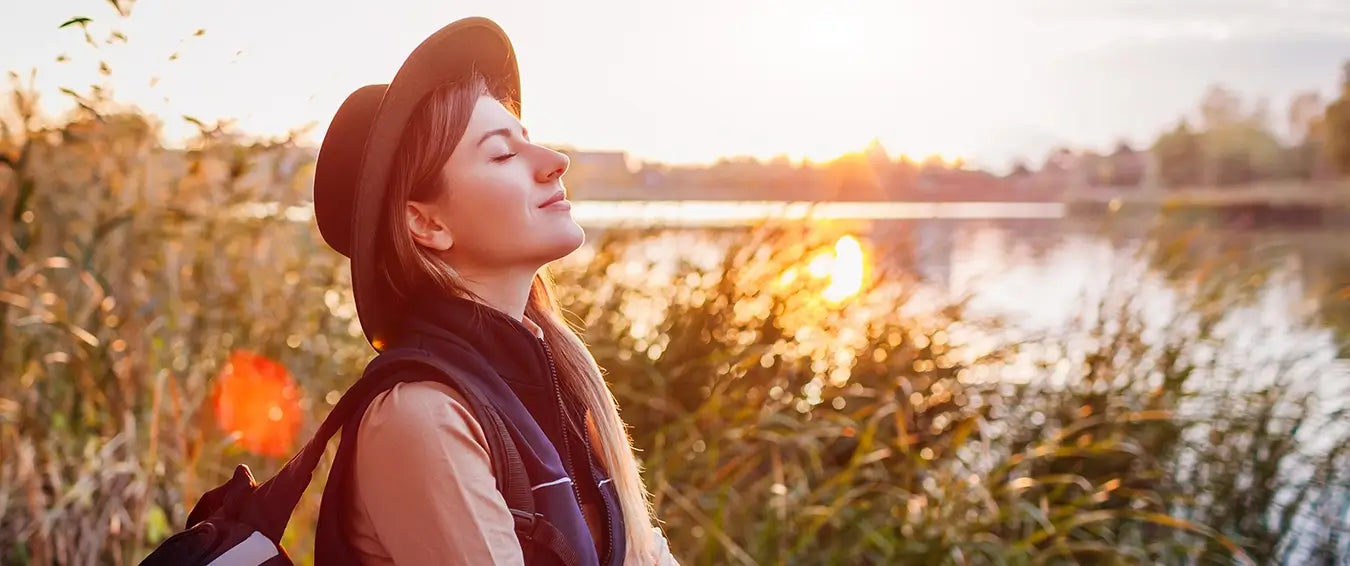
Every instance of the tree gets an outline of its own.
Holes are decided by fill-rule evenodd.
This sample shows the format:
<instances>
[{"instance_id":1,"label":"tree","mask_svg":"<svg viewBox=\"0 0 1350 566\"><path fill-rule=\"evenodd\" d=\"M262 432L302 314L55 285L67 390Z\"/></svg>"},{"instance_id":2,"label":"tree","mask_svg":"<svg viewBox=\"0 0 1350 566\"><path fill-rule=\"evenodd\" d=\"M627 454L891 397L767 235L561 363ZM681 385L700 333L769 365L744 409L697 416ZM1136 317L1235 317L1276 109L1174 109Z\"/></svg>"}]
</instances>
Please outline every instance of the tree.
<instances>
[{"instance_id":1,"label":"tree","mask_svg":"<svg viewBox=\"0 0 1350 566\"><path fill-rule=\"evenodd\" d=\"M1078 159L1078 166L1088 186L1093 187L1101 187L1110 185L1109 180L1110 165L1108 159L1093 151L1088 150L1083 152Z\"/></svg>"},{"instance_id":2,"label":"tree","mask_svg":"<svg viewBox=\"0 0 1350 566\"><path fill-rule=\"evenodd\" d=\"M1317 122L1321 120L1325 106L1319 93L1315 91L1310 91L1296 94L1291 101L1288 115L1288 119L1291 137L1296 144L1306 143L1313 134L1313 130Z\"/></svg>"},{"instance_id":3,"label":"tree","mask_svg":"<svg viewBox=\"0 0 1350 566\"><path fill-rule=\"evenodd\" d=\"M866 201L885 200L884 189L877 170L866 154L858 153L849 153L829 162L826 169L826 187L833 200L856 201Z\"/></svg>"},{"instance_id":4,"label":"tree","mask_svg":"<svg viewBox=\"0 0 1350 566\"><path fill-rule=\"evenodd\" d=\"M1152 149L1158 162L1160 178L1163 184L1170 187L1178 187L1197 184L1201 181L1202 151L1199 136L1193 132L1184 119L1177 127L1159 137Z\"/></svg>"},{"instance_id":5,"label":"tree","mask_svg":"<svg viewBox=\"0 0 1350 566\"><path fill-rule=\"evenodd\" d=\"M1200 104L1203 129L1198 132L1200 148L1200 183L1208 186L1245 184L1279 174L1285 153L1278 140L1269 128L1269 103L1260 99L1248 110L1236 93L1220 85L1214 85L1207 91Z\"/></svg>"},{"instance_id":6,"label":"tree","mask_svg":"<svg viewBox=\"0 0 1350 566\"><path fill-rule=\"evenodd\" d=\"M891 199L902 200L913 195L921 167L907 155L902 155L890 165L889 184L887 191Z\"/></svg>"},{"instance_id":7,"label":"tree","mask_svg":"<svg viewBox=\"0 0 1350 566\"><path fill-rule=\"evenodd\" d=\"M1297 94L1291 101L1288 117L1289 126L1293 145L1287 148L1283 163L1282 174L1289 177L1305 180L1316 178L1327 166L1324 156L1325 152L1325 132L1324 113L1325 105L1316 91Z\"/></svg>"},{"instance_id":8,"label":"tree","mask_svg":"<svg viewBox=\"0 0 1350 566\"><path fill-rule=\"evenodd\" d=\"M1350 60L1343 67L1343 76L1341 93L1339 98L1331 103L1326 109L1324 122L1325 128L1325 155L1336 170L1343 174L1350 173Z\"/></svg>"},{"instance_id":9,"label":"tree","mask_svg":"<svg viewBox=\"0 0 1350 566\"><path fill-rule=\"evenodd\" d=\"M1134 149L1126 140L1121 140L1117 144L1115 149L1108 158L1108 168L1107 181L1109 185L1119 187L1136 187L1143 181L1147 167L1147 157Z\"/></svg>"},{"instance_id":10,"label":"tree","mask_svg":"<svg viewBox=\"0 0 1350 566\"><path fill-rule=\"evenodd\" d=\"M1212 180L1213 184L1224 186L1245 184L1273 177L1280 172L1284 150L1275 136L1263 123L1253 116L1221 132L1208 132L1207 152L1214 161L1216 175Z\"/></svg>"},{"instance_id":11,"label":"tree","mask_svg":"<svg viewBox=\"0 0 1350 566\"><path fill-rule=\"evenodd\" d=\"M1067 172L1073 168L1075 159L1073 152L1067 148L1059 147L1052 150L1047 156L1042 167L1042 171Z\"/></svg>"},{"instance_id":12,"label":"tree","mask_svg":"<svg viewBox=\"0 0 1350 566\"><path fill-rule=\"evenodd\" d=\"M1220 130L1242 120L1242 101L1238 94L1221 85L1212 85L1202 98L1200 112L1203 121L1202 125L1205 131L1211 131Z\"/></svg>"}]
</instances>

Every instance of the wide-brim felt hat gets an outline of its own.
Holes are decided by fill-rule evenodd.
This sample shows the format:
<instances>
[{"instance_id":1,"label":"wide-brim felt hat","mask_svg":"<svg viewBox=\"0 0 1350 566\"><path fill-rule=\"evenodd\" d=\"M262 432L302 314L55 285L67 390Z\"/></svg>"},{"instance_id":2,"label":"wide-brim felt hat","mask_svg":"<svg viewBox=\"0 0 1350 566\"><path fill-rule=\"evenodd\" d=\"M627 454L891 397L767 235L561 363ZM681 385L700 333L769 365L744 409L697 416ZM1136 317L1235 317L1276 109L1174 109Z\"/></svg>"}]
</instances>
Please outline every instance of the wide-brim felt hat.
<instances>
[{"instance_id":1,"label":"wide-brim felt hat","mask_svg":"<svg viewBox=\"0 0 1350 566\"><path fill-rule=\"evenodd\" d=\"M514 49L506 33L494 22L486 18L472 17L454 21L429 36L413 50L388 84L365 85L351 93L341 104L325 134L318 154L314 183L315 218L322 237L328 245L351 260L352 282L358 315L367 339L380 350L380 337L396 307L383 275L372 271L376 255L393 251L376 249L381 216L398 145L414 112L431 91L476 73L485 78L493 95L520 109L520 80Z\"/></svg>"}]
</instances>

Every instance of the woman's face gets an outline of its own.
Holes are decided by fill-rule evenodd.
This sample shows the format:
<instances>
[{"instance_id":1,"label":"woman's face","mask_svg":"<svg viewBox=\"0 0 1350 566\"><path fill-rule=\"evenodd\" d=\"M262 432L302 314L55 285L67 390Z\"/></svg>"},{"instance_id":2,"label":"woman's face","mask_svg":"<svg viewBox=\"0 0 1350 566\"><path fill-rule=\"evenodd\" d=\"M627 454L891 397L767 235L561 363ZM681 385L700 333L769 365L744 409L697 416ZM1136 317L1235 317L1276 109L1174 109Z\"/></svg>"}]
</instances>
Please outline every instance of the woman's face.
<instances>
[{"instance_id":1,"label":"woman's face","mask_svg":"<svg viewBox=\"0 0 1350 566\"><path fill-rule=\"evenodd\" d=\"M416 242L439 253L457 270L467 276L502 271L533 271L576 250L584 241L584 233L572 216L561 178L570 162L562 153L531 143L517 118L495 99L486 96L478 98L465 132L441 172L443 190L433 202L408 202L409 227Z\"/></svg>"}]
</instances>

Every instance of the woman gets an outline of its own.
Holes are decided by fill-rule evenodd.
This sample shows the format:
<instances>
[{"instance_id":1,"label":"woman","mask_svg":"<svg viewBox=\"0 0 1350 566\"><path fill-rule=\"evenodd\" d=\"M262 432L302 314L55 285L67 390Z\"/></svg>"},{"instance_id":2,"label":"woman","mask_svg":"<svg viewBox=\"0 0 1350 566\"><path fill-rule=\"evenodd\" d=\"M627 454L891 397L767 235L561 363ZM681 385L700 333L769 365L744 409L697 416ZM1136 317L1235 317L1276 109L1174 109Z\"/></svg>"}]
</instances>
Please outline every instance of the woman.
<instances>
[{"instance_id":1,"label":"woman","mask_svg":"<svg viewBox=\"0 0 1350 566\"><path fill-rule=\"evenodd\" d=\"M539 517L554 527L566 551L532 560L531 564L675 564L658 529L653 528L648 499L624 424L593 357L561 318L550 289L545 266L579 248L585 235L572 217L561 179L568 166L567 156L533 143L519 121L520 90L515 57L508 37L490 20L472 18L452 23L427 39L410 55L389 85L366 86L350 95L334 118L320 150L315 181L316 220L326 243L350 258L357 309L368 340L381 352L417 350L464 369L457 380L473 388L504 421L522 457ZM375 398L344 438L334 470L351 470L329 480L320 517L318 562L379 565L522 564L530 543L517 537L516 521L493 477L496 460L482 420L464 392L447 383L429 380L400 383ZM343 541L336 551L328 541Z\"/></svg>"}]
</instances>

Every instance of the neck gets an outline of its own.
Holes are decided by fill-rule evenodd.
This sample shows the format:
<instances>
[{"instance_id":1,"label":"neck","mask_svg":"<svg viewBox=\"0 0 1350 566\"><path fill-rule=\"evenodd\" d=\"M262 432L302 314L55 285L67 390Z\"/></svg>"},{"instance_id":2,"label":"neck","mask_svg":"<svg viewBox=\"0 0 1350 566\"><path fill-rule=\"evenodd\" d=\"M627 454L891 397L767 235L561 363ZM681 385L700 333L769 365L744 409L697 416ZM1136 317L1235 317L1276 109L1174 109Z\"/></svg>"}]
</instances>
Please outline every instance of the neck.
<instances>
[{"instance_id":1,"label":"neck","mask_svg":"<svg viewBox=\"0 0 1350 566\"><path fill-rule=\"evenodd\" d=\"M536 270L515 270L484 272L466 272L461 269L460 274L468 291L477 297L482 302L517 320L523 320L526 306Z\"/></svg>"}]
</instances>

